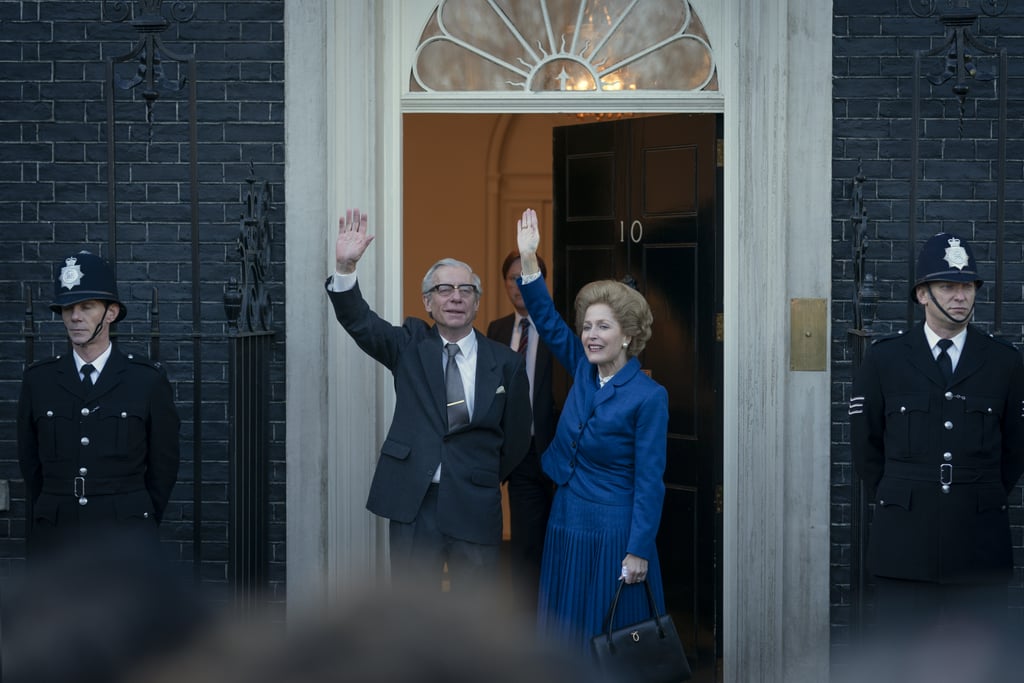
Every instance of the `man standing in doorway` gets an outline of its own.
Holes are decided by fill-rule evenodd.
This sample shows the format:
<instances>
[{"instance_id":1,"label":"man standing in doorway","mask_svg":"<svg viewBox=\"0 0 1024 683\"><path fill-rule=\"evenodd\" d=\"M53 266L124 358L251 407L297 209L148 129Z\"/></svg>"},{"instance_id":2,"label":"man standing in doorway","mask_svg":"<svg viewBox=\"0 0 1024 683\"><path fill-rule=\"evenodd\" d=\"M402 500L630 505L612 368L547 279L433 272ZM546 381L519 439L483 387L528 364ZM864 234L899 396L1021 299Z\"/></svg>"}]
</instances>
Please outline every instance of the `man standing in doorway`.
<instances>
[{"instance_id":1,"label":"man standing in doorway","mask_svg":"<svg viewBox=\"0 0 1024 683\"><path fill-rule=\"evenodd\" d=\"M918 645L940 632L972 632L1001 637L1006 620L1006 591L1013 564L1007 497L1024 469L1024 364L1017 349L971 325L977 291L983 283L970 245L955 234L941 233L929 238L922 248L910 297L924 308L925 322L906 333L880 338L868 349L853 386L849 407L853 463L875 508L866 560L875 582L876 621L886 634L911 640L898 643Z\"/></svg>"},{"instance_id":2,"label":"man standing in doorway","mask_svg":"<svg viewBox=\"0 0 1024 683\"><path fill-rule=\"evenodd\" d=\"M83 251L58 263L55 269L55 293L50 309L62 316L73 351L32 364L24 373L18 413L18 457L32 511L28 542L31 556L62 549L67 543L96 541L95 534L108 533L158 540L158 526L177 478L179 462L179 419L167 375L161 365L133 354L124 355L111 344L110 325L123 319L128 311L119 297L114 273L100 257Z\"/></svg>"},{"instance_id":3,"label":"man standing in doorway","mask_svg":"<svg viewBox=\"0 0 1024 683\"><path fill-rule=\"evenodd\" d=\"M362 297L356 279L356 265L373 239L367 232L367 215L351 209L340 220L335 248L336 272L325 283L337 319L362 350L390 370L394 377L396 404L393 420L380 453L367 502L368 510L389 520L392 574L401 580L424 581L439 588L445 563L453 590L462 585L495 580L502 530L500 484L523 458L529 445L531 420L528 381L522 357L507 346L488 339L473 328L481 293L480 280L466 263L444 258L428 270L421 285L424 306L435 325L411 317L397 327L377 317Z\"/></svg>"},{"instance_id":4,"label":"man standing in doorway","mask_svg":"<svg viewBox=\"0 0 1024 683\"><path fill-rule=\"evenodd\" d=\"M530 384L533 420L531 442L526 457L512 472L508 479L511 536L510 545L512 564L516 577L535 600L538 584L546 527L553 494L553 484L540 467L540 456L552 439L557 419L552 388L552 355L537 333L523 301L517 282L522 270L521 260L517 249L506 256L502 265L503 285L515 312L491 322L486 335L496 341L507 344L523 356ZM544 261L538 256L541 273L546 277L547 271Z\"/></svg>"}]
</instances>

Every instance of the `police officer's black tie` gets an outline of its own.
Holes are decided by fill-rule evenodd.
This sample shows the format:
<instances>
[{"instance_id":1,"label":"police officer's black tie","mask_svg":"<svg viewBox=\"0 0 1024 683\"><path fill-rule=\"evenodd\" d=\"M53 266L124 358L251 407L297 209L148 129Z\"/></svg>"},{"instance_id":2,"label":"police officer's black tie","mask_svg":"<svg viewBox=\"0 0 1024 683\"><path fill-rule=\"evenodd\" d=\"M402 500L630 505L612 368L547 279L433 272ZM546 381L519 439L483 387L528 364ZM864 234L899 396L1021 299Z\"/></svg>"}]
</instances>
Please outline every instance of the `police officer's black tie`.
<instances>
[{"instance_id":1,"label":"police officer's black tie","mask_svg":"<svg viewBox=\"0 0 1024 683\"><path fill-rule=\"evenodd\" d=\"M448 343L445 347L448 354L448 359L445 374L448 427L450 431L469 423L469 415L460 371L456 362L456 357L460 351L460 347L454 343Z\"/></svg>"},{"instance_id":2,"label":"police officer's black tie","mask_svg":"<svg viewBox=\"0 0 1024 683\"><path fill-rule=\"evenodd\" d=\"M90 364L84 364L81 368L81 372L83 376L82 382L87 389L92 387L94 384L92 377L92 374L95 370L94 366Z\"/></svg>"},{"instance_id":3,"label":"police officer's black tie","mask_svg":"<svg viewBox=\"0 0 1024 683\"><path fill-rule=\"evenodd\" d=\"M947 383L949 382L953 374L952 360L947 351L953 344L952 340L948 339L941 339L936 343L940 348L940 352L937 357L936 360L940 368Z\"/></svg>"}]
</instances>

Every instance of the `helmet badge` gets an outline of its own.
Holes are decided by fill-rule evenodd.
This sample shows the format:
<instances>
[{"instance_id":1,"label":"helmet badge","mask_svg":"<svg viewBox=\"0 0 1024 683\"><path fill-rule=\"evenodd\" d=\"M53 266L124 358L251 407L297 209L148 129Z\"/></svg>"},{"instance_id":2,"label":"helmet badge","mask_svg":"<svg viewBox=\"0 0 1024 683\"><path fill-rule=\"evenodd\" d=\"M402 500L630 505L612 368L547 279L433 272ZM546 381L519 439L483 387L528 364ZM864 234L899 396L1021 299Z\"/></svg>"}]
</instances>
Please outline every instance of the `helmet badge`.
<instances>
[{"instance_id":1,"label":"helmet badge","mask_svg":"<svg viewBox=\"0 0 1024 683\"><path fill-rule=\"evenodd\" d=\"M969 265L969 258L965 249L961 246L958 238L953 237L948 240L949 247L945 249L945 253L944 260L952 267L962 270Z\"/></svg>"},{"instance_id":2,"label":"helmet badge","mask_svg":"<svg viewBox=\"0 0 1024 683\"><path fill-rule=\"evenodd\" d=\"M76 257L69 257L65 259L65 266L61 269L60 278L63 288L72 289L80 284L83 274L81 268L77 263Z\"/></svg>"}]
</instances>

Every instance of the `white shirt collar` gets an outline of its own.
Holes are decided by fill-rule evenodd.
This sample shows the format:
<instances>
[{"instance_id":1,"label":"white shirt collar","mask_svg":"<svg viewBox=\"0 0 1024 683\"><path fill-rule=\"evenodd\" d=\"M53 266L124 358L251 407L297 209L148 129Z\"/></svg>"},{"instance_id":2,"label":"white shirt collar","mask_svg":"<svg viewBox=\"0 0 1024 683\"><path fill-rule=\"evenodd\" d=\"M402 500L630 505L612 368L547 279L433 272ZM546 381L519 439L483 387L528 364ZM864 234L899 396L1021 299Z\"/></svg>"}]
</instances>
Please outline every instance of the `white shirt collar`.
<instances>
[{"instance_id":1,"label":"white shirt collar","mask_svg":"<svg viewBox=\"0 0 1024 683\"><path fill-rule=\"evenodd\" d=\"M529 327L536 331L535 325L529 315L523 316L516 312L515 311L514 316L513 335L512 339L518 341L520 337L522 329L521 326L522 320L527 320L529 323Z\"/></svg>"},{"instance_id":2,"label":"white shirt collar","mask_svg":"<svg viewBox=\"0 0 1024 683\"><path fill-rule=\"evenodd\" d=\"M957 354L962 351L968 330L965 326L964 329L952 338L953 346ZM941 338L938 334L936 334L925 322L924 327L925 334L930 349L935 349L936 345Z\"/></svg>"},{"instance_id":3,"label":"white shirt collar","mask_svg":"<svg viewBox=\"0 0 1024 683\"><path fill-rule=\"evenodd\" d=\"M455 343L460 347L463 358L469 358L475 355L478 344L475 332L471 330L470 333ZM440 334L442 341L442 351L445 345L452 342Z\"/></svg>"},{"instance_id":4,"label":"white shirt collar","mask_svg":"<svg viewBox=\"0 0 1024 683\"><path fill-rule=\"evenodd\" d=\"M96 359L91 362L95 372L93 379L94 383L101 373L112 352L112 344L108 344L106 350L99 355ZM81 358L76 351L73 351L73 355L75 362L76 368L81 375L81 367L87 363Z\"/></svg>"}]
</instances>

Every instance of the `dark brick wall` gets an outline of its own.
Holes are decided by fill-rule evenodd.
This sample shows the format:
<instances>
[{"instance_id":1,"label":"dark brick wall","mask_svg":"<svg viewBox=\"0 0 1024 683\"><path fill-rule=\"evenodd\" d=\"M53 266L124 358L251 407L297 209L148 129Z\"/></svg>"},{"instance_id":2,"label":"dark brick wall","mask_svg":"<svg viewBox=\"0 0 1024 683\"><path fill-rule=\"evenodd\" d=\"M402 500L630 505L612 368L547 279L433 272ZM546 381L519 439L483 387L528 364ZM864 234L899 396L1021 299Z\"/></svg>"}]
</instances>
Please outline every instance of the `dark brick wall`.
<instances>
[{"instance_id":1,"label":"dark brick wall","mask_svg":"<svg viewBox=\"0 0 1024 683\"><path fill-rule=\"evenodd\" d=\"M877 276L880 296L876 327L881 332L906 328L908 263L926 237L943 230L955 231L970 239L988 285L979 293L976 320L985 330L994 331L996 203L997 100L994 82L970 81L961 130L960 107L949 82L934 86L922 80L918 206L910 208L914 50L930 50L944 43L944 28L937 15L922 19L911 12L911 0L834 0L833 178L832 509L832 634L835 647L848 642L855 624L851 600L851 477L847 407L854 356L849 330L853 327L853 179L862 172L868 227L866 271ZM1009 55L1005 277L1000 289L1004 300L1001 333L1020 347L1024 309L1021 296L1024 276L1021 265L1024 213L1024 146L1021 142L1024 110L1024 18L1020 7L1013 3L1002 17L980 17L973 31L984 43L1007 49ZM1020 485L1010 497L1016 565L1010 601L1019 612L1024 606L1024 510ZM923 74L941 73L945 66L944 57L923 60ZM917 211L917 244L908 246L908 220L911 210ZM999 63L978 57L980 69L996 71ZM933 3L940 11L948 5L940 0Z\"/></svg>"},{"instance_id":2,"label":"dark brick wall","mask_svg":"<svg viewBox=\"0 0 1024 683\"><path fill-rule=\"evenodd\" d=\"M142 87L116 90L117 219L116 256L121 295L130 311L118 332L122 349L148 353L149 303L154 287L160 292L161 354L173 382L183 425L183 463L162 530L168 548L189 565L193 556L193 385L202 381L201 577L208 583L224 583L227 576L227 384L228 346L223 299L224 284L240 272L237 235L251 165L258 179L269 181L273 198L271 264L268 275L275 333L270 371L270 578L273 597L283 598L285 556L284 459L284 169L283 0L197 1L192 19L175 23L166 1L162 13L173 21L162 37L169 51L197 56L199 245L201 316L193 321L187 90L161 89L148 125ZM38 337L35 358L66 351L62 323L46 309L52 295L51 264L82 247L112 258L106 175L107 148L103 60L128 53L139 36L129 21L113 21L113 3L96 0L0 1L0 320L0 479L11 482L11 511L0 512L0 577L16 572L23 562L24 491L16 463L14 418L26 347L20 332L26 311L25 294L31 292ZM172 84L186 72L165 55L164 74ZM128 80L137 73L137 60L117 67L117 79ZM193 371L193 340L198 333L202 362L198 378Z\"/></svg>"}]
</instances>

